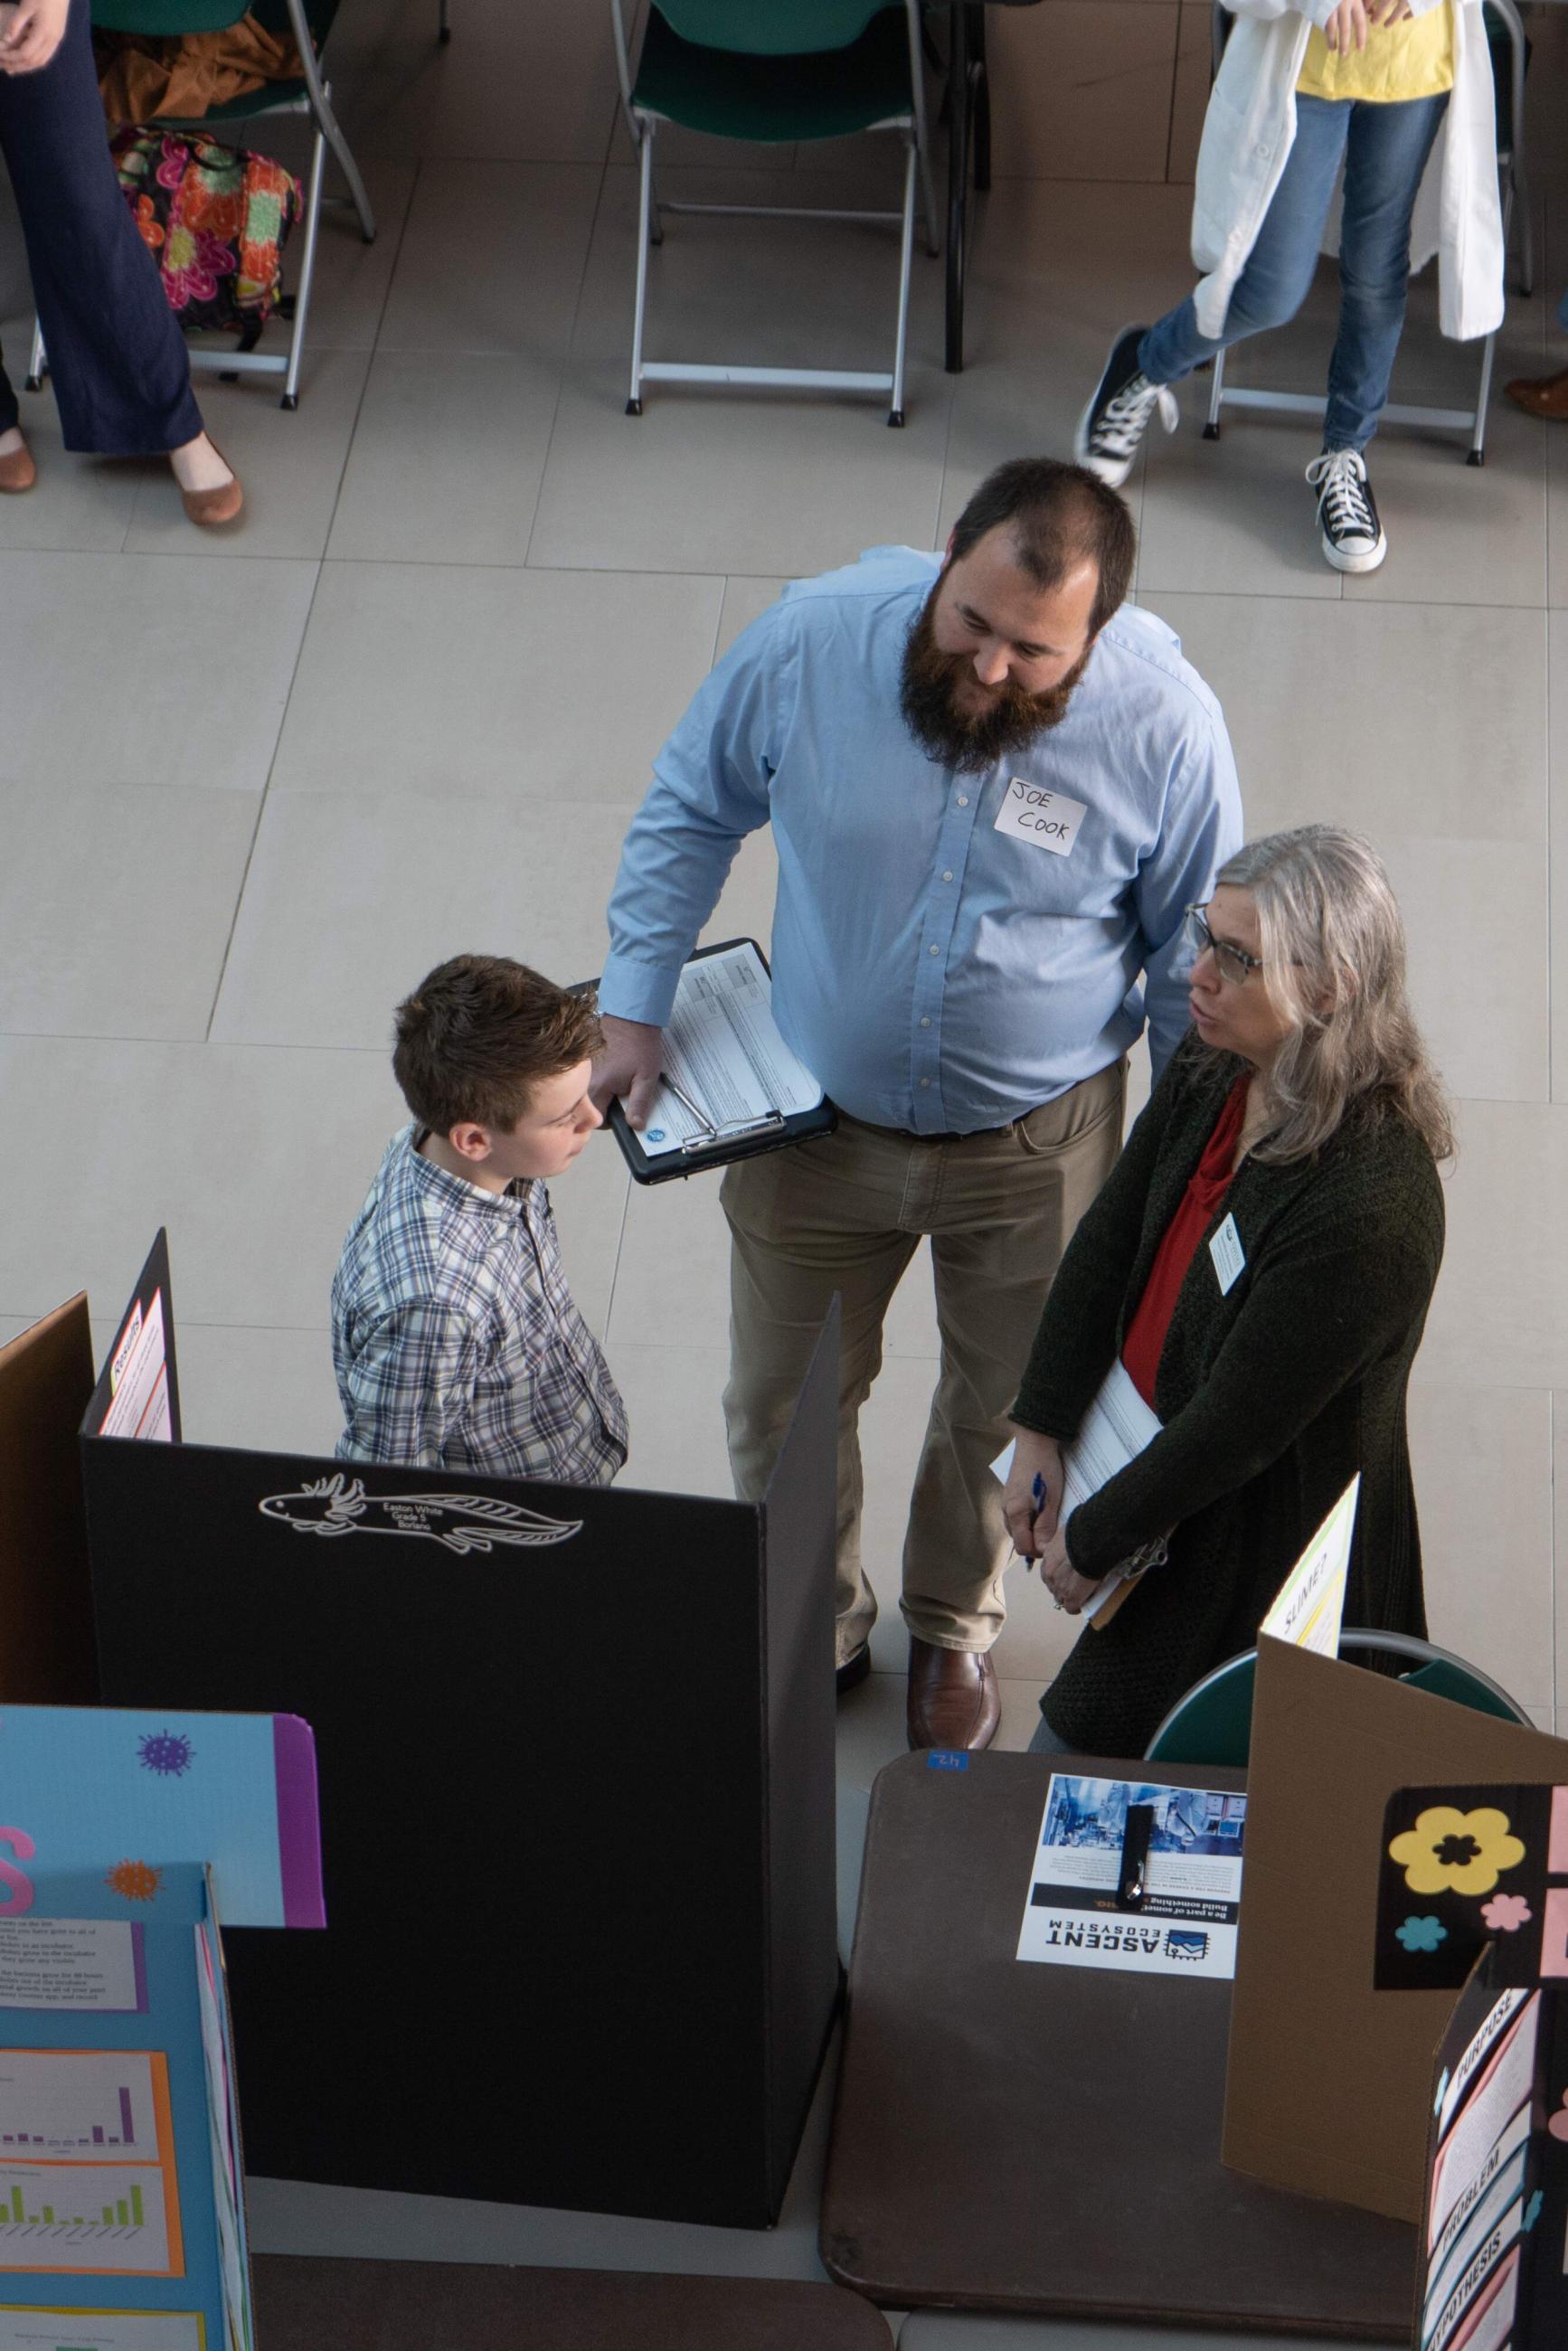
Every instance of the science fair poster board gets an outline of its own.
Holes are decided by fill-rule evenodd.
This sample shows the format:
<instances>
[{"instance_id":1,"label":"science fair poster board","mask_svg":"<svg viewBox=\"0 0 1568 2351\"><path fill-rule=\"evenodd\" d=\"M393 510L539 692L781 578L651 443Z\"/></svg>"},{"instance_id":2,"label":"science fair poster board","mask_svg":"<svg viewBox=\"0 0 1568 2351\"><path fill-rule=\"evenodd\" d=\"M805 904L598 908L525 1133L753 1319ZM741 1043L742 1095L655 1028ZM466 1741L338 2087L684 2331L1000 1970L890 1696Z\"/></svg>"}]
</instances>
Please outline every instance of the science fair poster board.
<instances>
[{"instance_id":1,"label":"science fair poster board","mask_svg":"<svg viewBox=\"0 0 1568 2351\"><path fill-rule=\"evenodd\" d=\"M323 1925L312 1738L298 1719L9 1707L0 1718L0 1781L6 1819L0 1838L0 2351L254 2351L239 2121L217 1888L231 1916L266 1926Z\"/></svg>"},{"instance_id":2,"label":"science fair poster board","mask_svg":"<svg viewBox=\"0 0 1568 2351\"><path fill-rule=\"evenodd\" d=\"M329 1936L230 1935L229 1969L252 2169L262 2176L758 2227L777 2219L838 2004L832 1613L838 1324L831 1317L761 1504L612 1488L559 1486L181 1443L166 1262L155 1255L120 1327L133 1348L160 1328L173 1442L162 1439L149 1356L137 1374L140 1438L84 1431L82 1454L103 1687L111 1702L304 1713L312 1724L322 1767ZM421 2077L461 2085L461 2127L409 2130L409 2019L419 2020Z\"/></svg>"}]
</instances>

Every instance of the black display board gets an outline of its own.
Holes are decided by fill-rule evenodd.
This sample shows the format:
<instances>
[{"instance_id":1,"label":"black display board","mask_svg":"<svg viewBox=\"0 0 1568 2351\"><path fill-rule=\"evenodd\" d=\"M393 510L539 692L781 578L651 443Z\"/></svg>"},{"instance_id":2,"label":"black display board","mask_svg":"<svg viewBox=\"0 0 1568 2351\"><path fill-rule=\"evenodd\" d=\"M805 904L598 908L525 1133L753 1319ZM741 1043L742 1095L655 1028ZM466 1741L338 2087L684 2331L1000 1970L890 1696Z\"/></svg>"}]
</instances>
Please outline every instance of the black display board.
<instances>
[{"instance_id":1,"label":"black display board","mask_svg":"<svg viewBox=\"0 0 1568 2351\"><path fill-rule=\"evenodd\" d=\"M528 1484L216 1447L84 1437L84 1468L104 1700L110 1703L299 1713L315 1728L320 1779L328 1932L302 1938L235 1931L227 1938L249 2168L257 2175L758 2227L776 2220L836 2005L832 1622L837 1313L827 1326L766 1499L760 1506L660 1493Z\"/></svg>"}]
</instances>

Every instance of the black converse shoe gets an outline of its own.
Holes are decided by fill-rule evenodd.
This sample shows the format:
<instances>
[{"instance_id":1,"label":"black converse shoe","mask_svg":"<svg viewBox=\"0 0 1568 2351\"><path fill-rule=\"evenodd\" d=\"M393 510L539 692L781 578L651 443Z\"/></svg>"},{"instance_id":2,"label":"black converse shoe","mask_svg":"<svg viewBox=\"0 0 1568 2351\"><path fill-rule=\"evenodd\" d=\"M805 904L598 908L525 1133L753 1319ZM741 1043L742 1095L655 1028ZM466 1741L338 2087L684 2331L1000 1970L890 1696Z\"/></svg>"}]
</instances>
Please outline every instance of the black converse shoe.
<instances>
[{"instance_id":1,"label":"black converse shoe","mask_svg":"<svg viewBox=\"0 0 1568 2351\"><path fill-rule=\"evenodd\" d=\"M1331 566L1344 573L1364 573L1377 569L1385 558L1387 547L1364 459L1356 451L1322 452L1306 469L1305 478L1318 492L1317 516L1323 554Z\"/></svg>"},{"instance_id":2,"label":"black converse shoe","mask_svg":"<svg viewBox=\"0 0 1568 2351\"><path fill-rule=\"evenodd\" d=\"M1179 414L1175 396L1166 387L1151 383L1139 368L1137 353L1145 328L1134 324L1117 337L1094 393L1078 423L1074 444L1076 461L1113 488L1121 486L1131 470L1141 440L1156 408L1166 433L1176 432Z\"/></svg>"}]
</instances>

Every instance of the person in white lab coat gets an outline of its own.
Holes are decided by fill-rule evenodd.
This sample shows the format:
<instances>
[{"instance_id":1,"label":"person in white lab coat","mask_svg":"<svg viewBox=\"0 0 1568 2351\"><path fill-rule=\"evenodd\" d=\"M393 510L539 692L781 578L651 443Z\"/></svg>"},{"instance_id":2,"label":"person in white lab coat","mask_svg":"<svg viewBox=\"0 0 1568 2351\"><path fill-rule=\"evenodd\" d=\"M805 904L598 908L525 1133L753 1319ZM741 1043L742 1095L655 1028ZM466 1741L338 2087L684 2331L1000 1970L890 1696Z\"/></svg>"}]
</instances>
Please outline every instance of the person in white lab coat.
<instances>
[{"instance_id":1,"label":"person in white lab coat","mask_svg":"<svg viewBox=\"0 0 1568 2351\"><path fill-rule=\"evenodd\" d=\"M1152 327L1130 327L1118 337L1077 430L1078 460L1113 486L1124 480L1154 413L1174 431L1177 408L1168 387L1233 342L1292 319L1305 298L1321 249L1339 250L1342 292L1338 334L1330 365L1322 453L1309 466L1323 555L1339 571L1369 572L1383 561L1387 548L1364 455L1385 404L1403 324L1409 269L1438 256L1440 327L1460 340L1489 334L1502 319L1504 249L1496 155L1495 92L1479 0L1228 0L1237 19L1210 98L1197 170L1191 250L1203 277L1193 294Z\"/></svg>"}]
</instances>

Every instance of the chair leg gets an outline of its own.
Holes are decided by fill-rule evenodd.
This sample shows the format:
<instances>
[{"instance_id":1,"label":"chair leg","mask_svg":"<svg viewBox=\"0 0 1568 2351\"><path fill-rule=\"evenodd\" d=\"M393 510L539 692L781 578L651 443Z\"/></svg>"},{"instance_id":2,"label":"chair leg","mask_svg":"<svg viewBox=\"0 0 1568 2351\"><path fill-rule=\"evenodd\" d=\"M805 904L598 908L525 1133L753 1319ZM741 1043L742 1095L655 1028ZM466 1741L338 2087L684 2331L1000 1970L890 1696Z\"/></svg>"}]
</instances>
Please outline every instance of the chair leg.
<instances>
[{"instance_id":1,"label":"chair leg","mask_svg":"<svg viewBox=\"0 0 1568 2351\"><path fill-rule=\"evenodd\" d=\"M1496 332L1487 337L1484 344L1471 445L1465 461L1469 465L1479 467L1485 463L1485 444L1491 384L1495 358Z\"/></svg>"},{"instance_id":2,"label":"chair leg","mask_svg":"<svg viewBox=\"0 0 1568 2351\"><path fill-rule=\"evenodd\" d=\"M449 20L448 0L440 0L439 10L438 40L444 47L451 39L451 29Z\"/></svg>"},{"instance_id":3,"label":"chair leg","mask_svg":"<svg viewBox=\"0 0 1568 2351\"><path fill-rule=\"evenodd\" d=\"M35 392L41 389L47 364L41 323L35 318L27 376L25 381L26 390Z\"/></svg>"},{"instance_id":4,"label":"chair leg","mask_svg":"<svg viewBox=\"0 0 1568 2351\"><path fill-rule=\"evenodd\" d=\"M280 405L286 411L298 410L298 390L317 254L325 169L326 140L320 124L316 125L307 196L299 278L296 292L287 366Z\"/></svg>"},{"instance_id":5,"label":"chair leg","mask_svg":"<svg viewBox=\"0 0 1568 2351\"><path fill-rule=\"evenodd\" d=\"M891 427L901 427L904 424L904 396L906 340L910 299L918 164L916 147L912 134L907 145L900 261L900 287L894 378L888 423Z\"/></svg>"},{"instance_id":6,"label":"chair leg","mask_svg":"<svg viewBox=\"0 0 1568 2351\"><path fill-rule=\"evenodd\" d=\"M1510 168L1510 193L1520 225L1520 290L1527 299L1533 292L1534 265L1534 241L1531 203L1522 168L1516 160Z\"/></svg>"},{"instance_id":7,"label":"chair leg","mask_svg":"<svg viewBox=\"0 0 1568 2351\"><path fill-rule=\"evenodd\" d=\"M312 105L318 129L330 148L347 182L351 198L360 220L363 241L368 244L375 241L376 222L363 182L350 150L330 105L330 84L322 84L319 102Z\"/></svg>"},{"instance_id":8,"label":"chair leg","mask_svg":"<svg viewBox=\"0 0 1568 2351\"><path fill-rule=\"evenodd\" d=\"M641 388L653 195L653 124L645 119L640 124L639 162L640 166L640 192L635 299L630 388L625 413L637 417L643 413Z\"/></svg>"},{"instance_id":9,"label":"chair leg","mask_svg":"<svg viewBox=\"0 0 1568 2351\"><path fill-rule=\"evenodd\" d=\"M1222 403L1226 352L1222 349L1214 359L1208 413L1203 428L1203 437L1207 440L1218 440L1220 436L1220 415Z\"/></svg>"},{"instance_id":10,"label":"chair leg","mask_svg":"<svg viewBox=\"0 0 1568 2351\"><path fill-rule=\"evenodd\" d=\"M974 95L974 183L977 192L988 192L991 185L991 125L985 14L984 5L970 5L970 46L972 85Z\"/></svg>"}]
</instances>

